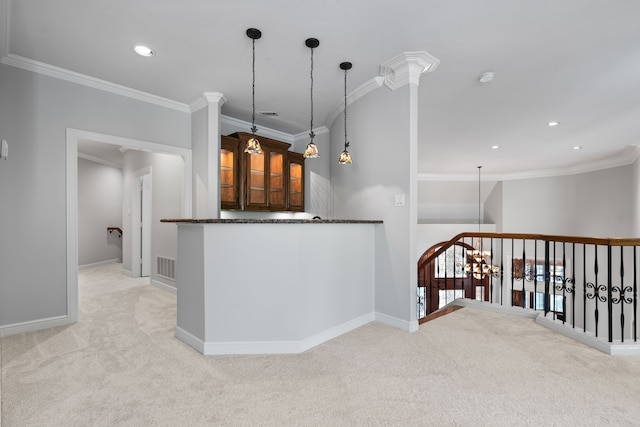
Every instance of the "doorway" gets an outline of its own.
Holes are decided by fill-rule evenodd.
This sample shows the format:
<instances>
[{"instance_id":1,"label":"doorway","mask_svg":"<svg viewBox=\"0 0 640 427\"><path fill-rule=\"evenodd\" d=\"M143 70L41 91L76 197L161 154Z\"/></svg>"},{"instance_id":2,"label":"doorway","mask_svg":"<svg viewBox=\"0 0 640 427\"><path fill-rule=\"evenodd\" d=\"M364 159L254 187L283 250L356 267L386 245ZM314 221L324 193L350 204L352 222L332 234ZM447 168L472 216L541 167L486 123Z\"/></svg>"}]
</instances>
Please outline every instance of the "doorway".
<instances>
[{"instance_id":1,"label":"doorway","mask_svg":"<svg viewBox=\"0 0 640 427\"><path fill-rule=\"evenodd\" d=\"M136 184L133 189L132 202L132 216L133 220L132 229L132 240L133 248L132 253L136 254L132 266L133 277L149 277L151 273L152 208L152 174L151 167L146 167L135 172L136 180Z\"/></svg>"},{"instance_id":2,"label":"doorway","mask_svg":"<svg viewBox=\"0 0 640 427\"><path fill-rule=\"evenodd\" d=\"M178 155L183 161L183 181L181 210L183 217L192 217L192 175L193 167L191 150L167 145L75 129L67 128L66 133L66 205L67 235L66 245L67 259L66 263L67 279L67 324L78 322L78 173L77 162L79 141L89 141L115 145L131 149L162 154Z\"/></svg>"}]
</instances>

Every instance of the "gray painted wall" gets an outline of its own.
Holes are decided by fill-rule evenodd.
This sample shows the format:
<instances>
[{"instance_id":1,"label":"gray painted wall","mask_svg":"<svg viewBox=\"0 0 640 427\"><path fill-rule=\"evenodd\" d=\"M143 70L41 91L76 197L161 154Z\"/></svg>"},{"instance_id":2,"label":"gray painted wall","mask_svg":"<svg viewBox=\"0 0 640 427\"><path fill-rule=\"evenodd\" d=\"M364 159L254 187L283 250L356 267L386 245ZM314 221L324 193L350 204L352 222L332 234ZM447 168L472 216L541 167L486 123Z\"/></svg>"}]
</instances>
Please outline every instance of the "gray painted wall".
<instances>
[{"instance_id":1,"label":"gray painted wall","mask_svg":"<svg viewBox=\"0 0 640 427\"><path fill-rule=\"evenodd\" d=\"M635 235L637 223L634 213L634 165L619 167L575 175L508 181L503 181L503 232L537 233L599 237L626 237Z\"/></svg>"},{"instance_id":2,"label":"gray painted wall","mask_svg":"<svg viewBox=\"0 0 640 427\"><path fill-rule=\"evenodd\" d=\"M133 262L138 262L132 253L133 219L131 214L132 210L133 191L136 187L136 171L150 167L152 179L152 211L151 250L151 279L163 283L172 287L176 287L176 283L157 275L155 259L159 256L177 259L177 229L174 223L161 223L160 219L184 217L182 212L184 163L181 157L166 154L150 153L133 150L129 150L124 154L123 183L123 269L129 272L133 271Z\"/></svg>"},{"instance_id":3,"label":"gray painted wall","mask_svg":"<svg viewBox=\"0 0 640 427\"><path fill-rule=\"evenodd\" d=\"M334 194L334 217L346 219L368 219L383 220L384 224L376 238L377 252L379 256L376 260L376 312L407 321L416 320L411 315L411 292L415 295L415 287L411 286L411 270L415 270L413 262L416 258L415 249L411 250L410 239L410 204L418 202L410 200L409 157L409 111L410 91L408 85L393 91L383 87L361 98L349 106L349 138L351 145L349 150L354 159L352 165L339 165L337 159L344 146L344 120L335 120L331 128L331 181ZM394 207L394 195L405 194L406 206Z\"/></svg>"},{"instance_id":4,"label":"gray painted wall","mask_svg":"<svg viewBox=\"0 0 640 427\"><path fill-rule=\"evenodd\" d=\"M66 128L73 128L186 148L190 148L190 114L154 105L0 64L0 137L9 143L9 159L0 164L0 269L0 326L67 315L66 269Z\"/></svg>"},{"instance_id":5,"label":"gray painted wall","mask_svg":"<svg viewBox=\"0 0 640 427\"><path fill-rule=\"evenodd\" d=\"M123 177L122 170L78 157L78 265L80 266L107 261L122 259L122 240L117 233L107 233L107 227L122 227L122 193Z\"/></svg>"}]
</instances>

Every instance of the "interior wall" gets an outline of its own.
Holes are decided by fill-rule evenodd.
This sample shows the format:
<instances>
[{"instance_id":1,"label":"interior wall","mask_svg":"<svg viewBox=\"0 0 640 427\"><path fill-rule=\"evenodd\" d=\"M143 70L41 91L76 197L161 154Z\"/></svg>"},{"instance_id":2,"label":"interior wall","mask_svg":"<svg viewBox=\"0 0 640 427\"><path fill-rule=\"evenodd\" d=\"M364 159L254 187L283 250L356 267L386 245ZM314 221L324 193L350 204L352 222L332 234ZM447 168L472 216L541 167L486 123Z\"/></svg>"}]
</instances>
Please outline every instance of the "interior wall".
<instances>
[{"instance_id":1,"label":"interior wall","mask_svg":"<svg viewBox=\"0 0 640 427\"><path fill-rule=\"evenodd\" d=\"M114 260L122 261L122 241L119 234L107 232L107 227L117 227L122 228L122 195L123 175L122 170L78 157L78 265L81 266Z\"/></svg>"},{"instance_id":2,"label":"interior wall","mask_svg":"<svg viewBox=\"0 0 640 427\"><path fill-rule=\"evenodd\" d=\"M495 186L487 198L484 205L484 222L495 224L495 232L502 232L503 228L503 184L500 180Z\"/></svg>"},{"instance_id":3,"label":"interior wall","mask_svg":"<svg viewBox=\"0 0 640 427\"><path fill-rule=\"evenodd\" d=\"M507 181L503 181L503 232L513 232L569 235L598 237L627 237L635 234L636 226L632 189L632 184L634 177L634 165L619 167L573 175Z\"/></svg>"},{"instance_id":4,"label":"interior wall","mask_svg":"<svg viewBox=\"0 0 640 427\"><path fill-rule=\"evenodd\" d=\"M155 105L1 64L0 65L0 136L9 142L9 158L0 165L0 236L0 269L2 276L0 283L0 326L57 318L67 315L67 255L66 168L66 128L72 128L186 148L190 148L190 117L188 113Z\"/></svg>"},{"instance_id":5,"label":"interior wall","mask_svg":"<svg viewBox=\"0 0 640 427\"><path fill-rule=\"evenodd\" d=\"M172 155L129 150L124 155L123 178L123 207L122 211L123 219L123 269L130 275L133 271L133 264L138 258L133 253L132 228L134 224L133 211L133 193L137 183L136 171L147 168L151 168L152 190L151 271L150 280L159 282L171 287L176 288L176 282L158 275L156 267L156 260L158 256L176 259L177 255L177 227L172 223L161 223L160 219L179 218L183 217L182 206L184 182L184 163L181 157Z\"/></svg>"},{"instance_id":6,"label":"interior wall","mask_svg":"<svg viewBox=\"0 0 640 427\"><path fill-rule=\"evenodd\" d=\"M409 322L416 319L411 314L411 292L415 300L415 282L411 284L412 262L416 256L411 244L411 208L416 208L417 200L410 200L410 119L409 110L410 90L408 85L393 91L383 87L366 95L348 106L349 110L348 134L351 144L349 150L353 158L353 165L341 165L336 161L344 147L344 122L336 119L331 128L332 147L330 156L331 180L334 200L333 218L384 220L376 236L376 278L375 301L376 313ZM395 206L395 195L404 195L404 206Z\"/></svg>"}]
</instances>

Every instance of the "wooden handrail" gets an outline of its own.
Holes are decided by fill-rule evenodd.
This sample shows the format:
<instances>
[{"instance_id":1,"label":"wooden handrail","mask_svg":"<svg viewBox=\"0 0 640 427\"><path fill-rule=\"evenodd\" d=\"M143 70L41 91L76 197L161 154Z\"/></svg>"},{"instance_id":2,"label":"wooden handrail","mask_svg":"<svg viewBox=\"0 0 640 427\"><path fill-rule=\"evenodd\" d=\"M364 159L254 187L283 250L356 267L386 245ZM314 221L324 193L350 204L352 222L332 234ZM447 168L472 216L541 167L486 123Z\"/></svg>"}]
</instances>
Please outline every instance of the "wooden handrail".
<instances>
[{"instance_id":1,"label":"wooden handrail","mask_svg":"<svg viewBox=\"0 0 640 427\"><path fill-rule=\"evenodd\" d=\"M466 237L471 238L521 239L528 240L539 240L543 241L587 244L611 246L640 246L640 238L602 238L538 234L518 233L504 233L482 232L463 232L455 236L449 241L444 244L437 250L425 257L423 255L418 261L418 269L423 268L424 265L431 262L450 247L460 240Z\"/></svg>"}]
</instances>

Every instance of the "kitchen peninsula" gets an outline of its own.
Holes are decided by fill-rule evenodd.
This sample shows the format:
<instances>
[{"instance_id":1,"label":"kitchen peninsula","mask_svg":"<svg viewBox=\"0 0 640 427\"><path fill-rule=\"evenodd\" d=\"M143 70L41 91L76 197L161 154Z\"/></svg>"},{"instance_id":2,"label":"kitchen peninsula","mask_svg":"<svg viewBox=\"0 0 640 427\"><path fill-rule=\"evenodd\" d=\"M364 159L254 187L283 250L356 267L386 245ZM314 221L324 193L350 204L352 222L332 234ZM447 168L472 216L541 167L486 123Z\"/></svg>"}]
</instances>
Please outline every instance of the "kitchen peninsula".
<instances>
[{"instance_id":1,"label":"kitchen peninsula","mask_svg":"<svg viewBox=\"0 0 640 427\"><path fill-rule=\"evenodd\" d=\"M178 255L176 272L177 292L177 320L176 337L205 355L232 354L299 353L374 320L374 307L376 256L376 241L382 229L382 221L286 219L166 219L161 222L176 223L178 228Z\"/></svg>"}]
</instances>

